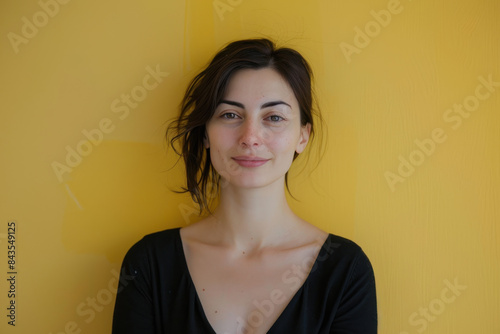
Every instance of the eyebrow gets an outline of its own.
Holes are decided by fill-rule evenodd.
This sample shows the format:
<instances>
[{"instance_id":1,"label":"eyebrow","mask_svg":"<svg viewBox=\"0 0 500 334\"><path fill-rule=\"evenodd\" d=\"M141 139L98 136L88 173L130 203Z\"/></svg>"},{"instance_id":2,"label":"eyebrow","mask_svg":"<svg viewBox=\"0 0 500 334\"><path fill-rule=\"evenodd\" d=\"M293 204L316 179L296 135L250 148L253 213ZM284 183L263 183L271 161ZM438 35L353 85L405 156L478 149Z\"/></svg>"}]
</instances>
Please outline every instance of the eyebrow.
<instances>
[{"instance_id":1,"label":"eyebrow","mask_svg":"<svg viewBox=\"0 0 500 334\"><path fill-rule=\"evenodd\" d=\"M279 100L277 101L273 101L267 102L261 105L261 109L270 107L283 104L291 108L291 106L287 103L283 101ZM217 104L222 104L222 103L230 105L236 106L243 109L245 108L243 104L235 101L226 100L222 100Z\"/></svg>"}]
</instances>

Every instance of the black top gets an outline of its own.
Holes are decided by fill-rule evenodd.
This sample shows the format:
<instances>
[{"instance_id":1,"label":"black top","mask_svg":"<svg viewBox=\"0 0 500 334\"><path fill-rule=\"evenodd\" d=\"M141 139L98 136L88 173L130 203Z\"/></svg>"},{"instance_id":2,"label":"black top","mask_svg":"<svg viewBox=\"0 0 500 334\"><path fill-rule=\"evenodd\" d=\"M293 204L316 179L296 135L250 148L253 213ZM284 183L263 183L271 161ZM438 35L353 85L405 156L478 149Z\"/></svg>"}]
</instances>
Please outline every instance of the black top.
<instances>
[{"instance_id":1,"label":"black top","mask_svg":"<svg viewBox=\"0 0 500 334\"><path fill-rule=\"evenodd\" d=\"M123 261L113 318L112 333L117 334L216 334L207 319L189 273L182 245L179 228L174 228L148 235L131 247ZM268 332L274 334L292 333L303 334L329 333L342 334L368 334L377 333L377 316L375 282L373 270L367 257L359 246L347 239L329 233L307 278Z\"/></svg>"}]
</instances>

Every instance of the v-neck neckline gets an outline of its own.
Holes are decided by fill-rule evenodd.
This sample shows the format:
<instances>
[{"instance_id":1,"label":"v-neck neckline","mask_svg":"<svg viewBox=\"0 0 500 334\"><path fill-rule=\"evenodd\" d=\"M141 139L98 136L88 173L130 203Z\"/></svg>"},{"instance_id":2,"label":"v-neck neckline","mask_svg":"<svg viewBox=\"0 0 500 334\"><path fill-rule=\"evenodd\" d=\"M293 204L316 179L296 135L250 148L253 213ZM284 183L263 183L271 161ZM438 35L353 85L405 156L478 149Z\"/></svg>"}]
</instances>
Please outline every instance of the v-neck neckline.
<instances>
[{"instance_id":1,"label":"v-neck neckline","mask_svg":"<svg viewBox=\"0 0 500 334\"><path fill-rule=\"evenodd\" d=\"M324 250L325 246L332 235L328 234L320 249L310 270L306 278L300 287L295 293L273 324L266 333L271 333L287 312L291 305L295 303L302 293L309 281L313 273L318 270L318 260L322 254L323 249ZM207 317L194 283L191 276L187 263L187 259L185 255L182 239L180 233L181 228L177 228L177 242L180 249L180 255L185 272L186 272L189 284L193 287L196 305L196 307L200 310L203 320L207 327L211 330L213 334L218 334L213 328Z\"/></svg>"}]
</instances>

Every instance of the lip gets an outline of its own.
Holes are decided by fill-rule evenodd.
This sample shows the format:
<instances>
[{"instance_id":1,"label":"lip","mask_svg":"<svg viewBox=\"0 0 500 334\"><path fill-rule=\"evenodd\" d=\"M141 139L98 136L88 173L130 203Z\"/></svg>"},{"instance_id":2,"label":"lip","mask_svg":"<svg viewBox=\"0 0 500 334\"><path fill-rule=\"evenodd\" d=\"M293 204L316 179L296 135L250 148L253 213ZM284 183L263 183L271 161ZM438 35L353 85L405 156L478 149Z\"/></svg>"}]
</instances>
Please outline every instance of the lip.
<instances>
[{"instance_id":1,"label":"lip","mask_svg":"<svg viewBox=\"0 0 500 334\"><path fill-rule=\"evenodd\" d=\"M244 167L258 167L263 165L268 161L271 159L267 159L253 156L235 156L237 157L232 157L233 160L241 166Z\"/></svg>"}]
</instances>

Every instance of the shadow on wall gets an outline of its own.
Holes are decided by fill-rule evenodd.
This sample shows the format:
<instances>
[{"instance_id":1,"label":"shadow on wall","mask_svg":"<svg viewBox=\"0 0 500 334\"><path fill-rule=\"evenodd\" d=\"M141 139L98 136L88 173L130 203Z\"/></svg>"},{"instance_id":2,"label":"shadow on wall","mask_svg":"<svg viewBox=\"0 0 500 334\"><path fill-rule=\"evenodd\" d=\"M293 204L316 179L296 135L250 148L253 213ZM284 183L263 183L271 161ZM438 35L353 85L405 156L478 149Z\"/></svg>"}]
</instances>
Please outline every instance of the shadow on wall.
<instances>
[{"instance_id":1,"label":"shadow on wall","mask_svg":"<svg viewBox=\"0 0 500 334\"><path fill-rule=\"evenodd\" d=\"M188 196L179 195L169 190L173 186L181 187L182 175L182 164L178 164L174 170L167 170L174 164L166 161L166 153L162 147L144 143L105 141L76 168L72 172L68 181L61 184L61 190L65 192L68 199L63 221L62 241L67 250L79 253L88 253L105 255L110 262L120 262L128 248L146 234L172 227L185 225L185 221L182 217L182 208L193 204Z\"/></svg>"}]
</instances>

